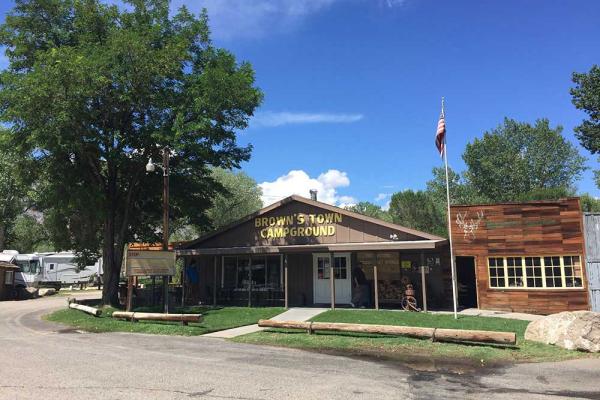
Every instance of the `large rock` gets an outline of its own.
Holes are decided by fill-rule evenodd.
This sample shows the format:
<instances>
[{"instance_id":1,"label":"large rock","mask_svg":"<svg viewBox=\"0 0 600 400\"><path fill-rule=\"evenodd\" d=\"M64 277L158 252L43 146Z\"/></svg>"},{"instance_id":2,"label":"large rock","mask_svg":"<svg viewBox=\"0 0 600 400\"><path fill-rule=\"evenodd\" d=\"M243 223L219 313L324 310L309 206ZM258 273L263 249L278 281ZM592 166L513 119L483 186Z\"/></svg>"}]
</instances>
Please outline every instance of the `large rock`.
<instances>
[{"instance_id":1,"label":"large rock","mask_svg":"<svg viewBox=\"0 0 600 400\"><path fill-rule=\"evenodd\" d=\"M600 313L587 311L576 311L574 312L563 312L550 315L538 320L531 322L528 326L525 333L525 339L559 346L571 350L578 350L590 352L600 352Z\"/></svg>"}]
</instances>

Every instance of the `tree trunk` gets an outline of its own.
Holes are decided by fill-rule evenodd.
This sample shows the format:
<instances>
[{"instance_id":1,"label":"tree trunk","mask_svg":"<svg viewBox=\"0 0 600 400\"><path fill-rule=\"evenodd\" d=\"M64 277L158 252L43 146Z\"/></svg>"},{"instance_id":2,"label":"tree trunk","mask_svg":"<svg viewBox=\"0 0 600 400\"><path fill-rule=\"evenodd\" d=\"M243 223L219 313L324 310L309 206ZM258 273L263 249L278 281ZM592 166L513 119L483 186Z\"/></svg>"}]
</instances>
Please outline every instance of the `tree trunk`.
<instances>
[{"instance_id":1,"label":"tree trunk","mask_svg":"<svg viewBox=\"0 0 600 400\"><path fill-rule=\"evenodd\" d=\"M106 196L107 200L107 214L104 223L103 250L104 285L102 299L102 303L106 305L119 306L118 289L123 258L125 241L128 235L127 233L129 218L129 214L133 197L133 191L140 172L136 172L129 188L125 203L120 205L122 209L118 212L117 184L116 173L113 166L109 164L109 172Z\"/></svg>"},{"instance_id":2,"label":"tree trunk","mask_svg":"<svg viewBox=\"0 0 600 400\"><path fill-rule=\"evenodd\" d=\"M109 214L106 219L104 225L103 250L102 259L104 275L103 276L104 284L102 296L102 304L104 305L119 306L118 291L118 287L120 275L120 263L118 263L117 256L115 249L114 220Z\"/></svg>"}]
</instances>

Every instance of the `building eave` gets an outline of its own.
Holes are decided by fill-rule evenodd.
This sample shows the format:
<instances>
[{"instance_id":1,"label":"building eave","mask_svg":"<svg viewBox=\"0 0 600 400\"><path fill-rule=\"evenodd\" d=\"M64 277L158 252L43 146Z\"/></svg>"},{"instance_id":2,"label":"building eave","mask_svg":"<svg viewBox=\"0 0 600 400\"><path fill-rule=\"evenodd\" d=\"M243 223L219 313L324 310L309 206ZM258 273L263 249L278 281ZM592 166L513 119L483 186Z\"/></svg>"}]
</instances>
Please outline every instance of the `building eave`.
<instances>
[{"instance_id":1,"label":"building eave","mask_svg":"<svg viewBox=\"0 0 600 400\"><path fill-rule=\"evenodd\" d=\"M324 244L296 245L270 246L221 247L217 248L177 249L176 252L177 256L221 255L242 254L278 254L308 252L330 252L353 251L380 251L403 250L431 250L446 246L448 242L445 238L440 240L397 241L346 243Z\"/></svg>"}]
</instances>

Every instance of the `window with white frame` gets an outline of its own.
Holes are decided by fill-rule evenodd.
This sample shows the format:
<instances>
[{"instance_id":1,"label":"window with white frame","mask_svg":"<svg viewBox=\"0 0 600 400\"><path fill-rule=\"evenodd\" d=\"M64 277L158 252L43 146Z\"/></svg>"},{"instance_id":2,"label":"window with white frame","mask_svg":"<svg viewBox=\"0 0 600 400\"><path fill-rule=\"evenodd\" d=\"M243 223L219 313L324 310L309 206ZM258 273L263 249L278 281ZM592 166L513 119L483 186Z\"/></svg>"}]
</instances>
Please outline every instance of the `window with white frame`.
<instances>
[{"instance_id":1,"label":"window with white frame","mask_svg":"<svg viewBox=\"0 0 600 400\"><path fill-rule=\"evenodd\" d=\"M552 255L537 257L488 257L489 288L517 288L530 289L579 288L583 286L581 256L561 256Z\"/></svg>"},{"instance_id":2,"label":"window with white frame","mask_svg":"<svg viewBox=\"0 0 600 400\"><path fill-rule=\"evenodd\" d=\"M578 256L564 256L563 259L563 265L565 280L565 287L582 287L582 271L581 258Z\"/></svg>"},{"instance_id":3,"label":"window with white frame","mask_svg":"<svg viewBox=\"0 0 600 400\"><path fill-rule=\"evenodd\" d=\"M507 281L508 287L523 287L525 283L524 283L522 258L518 257L506 257L507 273Z\"/></svg>"},{"instance_id":4,"label":"window with white frame","mask_svg":"<svg viewBox=\"0 0 600 400\"><path fill-rule=\"evenodd\" d=\"M7 285L11 285L11 287L14 283L14 271L10 270L6 270L4 274L4 284Z\"/></svg>"},{"instance_id":5,"label":"window with white frame","mask_svg":"<svg viewBox=\"0 0 600 400\"><path fill-rule=\"evenodd\" d=\"M539 287L544 287L543 280L543 271L541 262L543 258L539 257L525 257L525 267L526 283L526 287L532 288Z\"/></svg>"},{"instance_id":6,"label":"window with white frame","mask_svg":"<svg viewBox=\"0 0 600 400\"><path fill-rule=\"evenodd\" d=\"M489 270L490 284L491 287L504 287L506 283L506 278L505 280L506 275L505 273L504 258L495 257L488 259Z\"/></svg>"}]
</instances>

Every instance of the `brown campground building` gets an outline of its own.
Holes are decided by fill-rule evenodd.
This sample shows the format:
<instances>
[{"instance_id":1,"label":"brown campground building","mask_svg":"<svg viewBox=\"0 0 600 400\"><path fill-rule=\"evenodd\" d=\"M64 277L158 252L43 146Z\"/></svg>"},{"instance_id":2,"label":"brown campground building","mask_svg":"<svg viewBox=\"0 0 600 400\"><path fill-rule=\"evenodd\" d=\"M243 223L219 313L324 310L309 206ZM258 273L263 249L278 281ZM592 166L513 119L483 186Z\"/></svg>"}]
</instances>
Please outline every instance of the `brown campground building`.
<instances>
[{"instance_id":1,"label":"brown campground building","mask_svg":"<svg viewBox=\"0 0 600 400\"><path fill-rule=\"evenodd\" d=\"M421 278L419 268L422 264L431 266L427 279L429 305L443 308L451 297L448 291L450 287L447 239L382 221L323 203L293 195L269 206L227 227L180 247L177 253L185 259L186 270L198 271L187 274L191 290L187 291L194 301L223 304L281 305L296 306L331 305L334 291L336 305L348 307L356 296L357 286L354 280L360 273L365 306L399 307L405 282L412 283L419 294ZM375 300L375 273L379 281L377 303ZM335 280L329 280L333 269Z\"/></svg>"},{"instance_id":2,"label":"brown campground building","mask_svg":"<svg viewBox=\"0 0 600 400\"><path fill-rule=\"evenodd\" d=\"M423 307L423 282L425 282L427 304L430 309L452 309L452 290L449 247L447 239L355 213L323 203L294 195L262 209L231 225L179 247L177 253L186 266L186 300L211 304L306 306L331 306L333 296L337 306L350 306L367 293L365 307L399 308L406 283L414 285L419 307ZM580 205L577 197L559 200L511 204L452 206L451 211L453 248L457 262L459 305L463 307L546 314L567 310L589 309L584 260L584 243Z\"/></svg>"}]
</instances>

